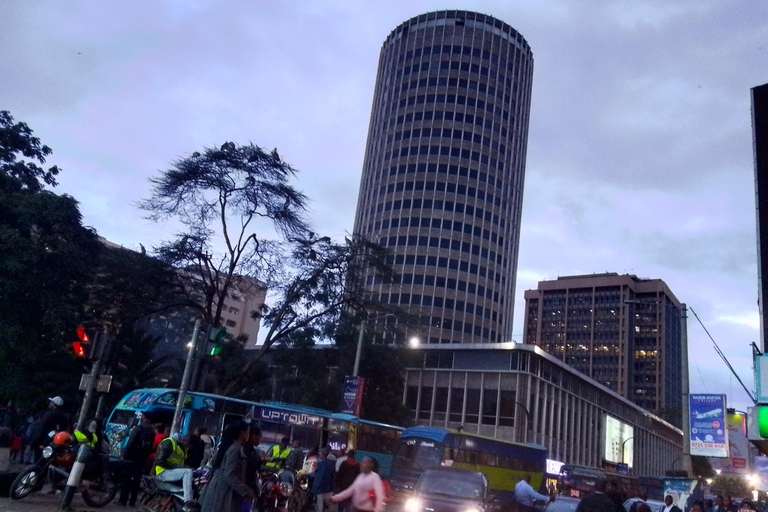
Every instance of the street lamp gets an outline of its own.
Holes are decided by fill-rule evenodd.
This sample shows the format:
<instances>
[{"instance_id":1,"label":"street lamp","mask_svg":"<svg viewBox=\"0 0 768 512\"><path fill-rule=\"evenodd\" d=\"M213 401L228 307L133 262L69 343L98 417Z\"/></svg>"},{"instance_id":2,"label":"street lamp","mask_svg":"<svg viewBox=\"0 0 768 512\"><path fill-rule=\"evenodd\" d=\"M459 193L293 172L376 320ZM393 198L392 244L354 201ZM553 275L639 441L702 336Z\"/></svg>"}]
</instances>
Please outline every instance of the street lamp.
<instances>
[{"instance_id":1,"label":"street lamp","mask_svg":"<svg viewBox=\"0 0 768 512\"><path fill-rule=\"evenodd\" d=\"M353 371L353 377L357 377L359 373L359 368L360 364L363 340L365 331L365 327L368 319L363 319L360 324L359 329L359 334ZM389 313L372 319L371 320L387 319L385 318L392 317L396 318L396 314Z\"/></svg>"},{"instance_id":2,"label":"street lamp","mask_svg":"<svg viewBox=\"0 0 768 512\"><path fill-rule=\"evenodd\" d=\"M622 463L625 463L625 444L629 441L634 439L634 437L631 437L623 441L622 446Z\"/></svg>"},{"instance_id":3,"label":"street lamp","mask_svg":"<svg viewBox=\"0 0 768 512\"><path fill-rule=\"evenodd\" d=\"M415 348L419 347L420 343L420 339L418 337L414 336L410 338L409 343L409 344L411 348Z\"/></svg>"},{"instance_id":4,"label":"street lamp","mask_svg":"<svg viewBox=\"0 0 768 512\"><path fill-rule=\"evenodd\" d=\"M692 464L690 452L690 402L689 397L690 391L689 386L688 363L687 314L687 307L685 303L681 303L682 310L680 318L681 322L681 338L682 352L681 356L682 362L681 375L683 387L682 392L683 423L682 421L684 438L682 460L683 468L690 476L692 473ZM675 305L656 301L652 301L629 300L624 300L624 304L649 305L653 305L657 306L661 304L668 307Z\"/></svg>"}]
</instances>

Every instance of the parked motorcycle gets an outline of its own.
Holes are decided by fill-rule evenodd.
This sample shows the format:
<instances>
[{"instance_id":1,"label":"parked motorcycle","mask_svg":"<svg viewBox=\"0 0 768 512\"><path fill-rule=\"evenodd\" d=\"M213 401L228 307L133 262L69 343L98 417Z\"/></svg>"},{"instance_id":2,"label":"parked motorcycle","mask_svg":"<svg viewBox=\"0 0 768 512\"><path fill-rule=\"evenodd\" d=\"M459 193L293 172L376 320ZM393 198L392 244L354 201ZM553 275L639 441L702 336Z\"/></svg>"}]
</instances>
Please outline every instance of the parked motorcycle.
<instances>
[{"instance_id":1,"label":"parked motorcycle","mask_svg":"<svg viewBox=\"0 0 768 512\"><path fill-rule=\"evenodd\" d=\"M180 482L176 483L163 482L148 476L142 477L142 487L144 490L139 510L143 512L182 512L184 509L184 499L183 488ZM212 474L212 469L207 466L193 471L193 481L194 501L198 500L205 485L210 481Z\"/></svg>"},{"instance_id":2,"label":"parked motorcycle","mask_svg":"<svg viewBox=\"0 0 768 512\"><path fill-rule=\"evenodd\" d=\"M53 488L61 488L65 486L76 458L77 445L72 442L72 437L66 432L51 432L49 436L50 444L44 448L40 459L34 464L28 467L17 476L10 487L10 497L16 501L24 498L33 492L40 491L46 483L50 483ZM91 507L99 508L107 505L113 500L119 488L119 484L112 467L107 461L94 462L86 464L79 489L86 504Z\"/></svg>"},{"instance_id":3,"label":"parked motorcycle","mask_svg":"<svg viewBox=\"0 0 768 512\"><path fill-rule=\"evenodd\" d=\"M304 491L300 488L298 479L294 471L286 469L281 469L278 473L268 472L262 473L261 478L262 483L261 488L261 494L258 501L258 506L259 512L301 512L306 504L306 498L303 498Z\"/></svg>"}]
</instances>

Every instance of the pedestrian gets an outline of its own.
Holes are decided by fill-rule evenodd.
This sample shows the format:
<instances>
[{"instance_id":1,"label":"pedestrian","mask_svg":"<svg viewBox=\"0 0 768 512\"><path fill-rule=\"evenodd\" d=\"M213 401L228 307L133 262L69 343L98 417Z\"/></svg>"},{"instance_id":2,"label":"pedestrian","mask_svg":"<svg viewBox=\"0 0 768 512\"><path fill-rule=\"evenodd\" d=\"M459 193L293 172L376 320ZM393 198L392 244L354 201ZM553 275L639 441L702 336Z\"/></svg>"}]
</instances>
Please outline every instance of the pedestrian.
<instances>
[{"instance_id":1,"label":"pedestrian","mask_svg":"<svg viewBox=\"0 0 768 512\"><path fill-rule=\"evenodd\" d=\"M22 436L18 432L14 432L11 437L10 450L9 458L11 463L21 462L19 455L21 451L23 440Z\"/></svg>"},{"instance_id":2,"label":"pedestrian","mask_svg":"<svg viewBox=\"0 0 768 512\"><path fill-rule=\"evenodd\" d=\"M297 471L301 470L304 460L304 453L301 449L301 442L297 439L295 437L291 445L291 450L286 459L285 460L285 467L292 470Z\"/></svg>"},{"instance_id":3,"label":"pedestrian","mask_svg":"<svg viewBox=\"0 0 768 512\"><path fill-rule=\"evenodd\" d=\"M205 454L205 447L206 449L205 441L203 441L202 436L206 431L204 427L200 427L195 429L189 437L190 447L187 456L186 465L193 469L201 467Z\"/></svg>"},{"instance_id":4,"label":"pedestrian","mask_svg":"<svg viewBox=\"0 0 768 512\"><path fill-rule=\"evenodd\" d=\"M341 465L347 458L347 456L348 452L344 449L342 449L339 453L339 455L336 460L335 467L337 474L339 470Z\"/></svg>"},{"instance_id":5,"label":"pedestrian","mask_svg":"<svg viewBox=\"0 0 768 512\"><path fill-rule=\"evenodd\" d=\"M41 429L36 441L35 450L35 459L39 460L42 455L42 451L49 442L49 432L71 431L68 416L60 409L64 406L64 401L59 395L48 399L48 409L41 417Z\"/></svg>"},{"instance_id":6,"label":"pedestrian","mask_svg":"<svg viewBox=\"0 0 768 512\"><path fill-rule=\"evenodd\" d=\"M253 502L256 495L246 483L247 458L243 452L242 445L250 438L249 425L242 420L229 427L219 448L219 452L224 452L223 457L216 456L212 465L219 464L214 469L213 477L205 487L200 500L200 506L201 512L239 512L243 509L246 502Z\"/></svg>"},{"instance_id":7,"label":"pedestrian","mask_svg":"<svg viewBox=\"0 0 768 512\"><path fill-rule=\"evenodd\" d=\"M518 512L535 512L534 505L534 501L538 500L545 502L550 501L550 497L536 492L530 484L531 478L531 474L525 474L519 482L515 486L515 490L514 490L517 507Z\"/></svg>"},{"instance_id":8,"label":"pedestrian","mask_svg":"<svg viewBox=\"0 0 768 512\"><path fill-rule=\"evenodd\" d=\"M681 512L680 508L674 504L674 499L672 495L666 495L664 498L665 507L662 512Z\"/></svg>"},{"instance_id":9,"label":"pedestrian","mask_svg":"<svg viewBox=\"0 0 768 512\"><path fill-rule=\"evenodd\" d=\"M336 474L335 487L335 492L338 493L350 487L360 472L360 465L355 459L355 449L350 449L347 453L344 461L340 464ZM338 503L338 512L350 512L351 500L347 499Z\"/></svg>"},{"instance_id":10,"label":"pedestrian","mask_svg":"<svg viewBox=\"0 0 768 512\"><path fill-rule=\"evenodd\" d=\"M757 512L757 509L755 505L752 501L748 499L744 499L739 506L739 512Z\"/></svg>"},{"instance_id":11,"label":"pedestrian","mask_svg":"<svg viewBox=\"0 0 768 512\"><path fill-rule=\"evenodd\" d=\"M262 435L261 430L257 427L253 426L250 430L250 436L248 440L244 445L243 450L247 459L246 474L246 484L251 488L256 496L260 493L259 471L261 471L264 459L266 455L259 447L262 439Z\"/></svg>"},{"instance_id":12,"label":"pedestrian","mask_svg":"<svg viewBox=\"0 0 768 512\"><path fill-rule=\"evenodd\" d=\"M316 497L316 512L324 512L325 504L325 500L332 496L334 488L334 480L335 466L334 461L329 460L330 448L326 446L321 450L315 475L312 485L311 491Z\"/></svg>"},{"instance_id":13,"label":"pedestrian","mask_svg":"<svg viewBox=\"0 0 768 512\"><path fill-rule=\"evenodd\" d=\"M722 512L736 512L738 511L738 507L734 504L731 496L729 495L725 495L723 499L723 501Z\"/></svg>"},{"instance_id":14,"label":"pedestrian","mask_svg":"<svg viewBox=\"0 0 768 512\"><path fill-rule=\"evenodd\" d=\"M145 413L141 415L139 424L132 429L122 455L123 465L121 491L117 504L123 506L129 505L134 508L136 502L147 459L153 454L154 432L149 416Z\"/></svg>"},{"instance_id":15,"label":"pedestrian","mask_svg":"<svg viewBox=\"0 0 768 512\"><path fill-rule=\"evenodd\" d=\"M385 492L382 480L378 474L373 471L374 465L374 460L370 457L364 457L360 465L361 472L356 478L352 484L346 489L331 497L330 501L338 503L351 498L352 505L357 511L372 512L383 512L385 503Z\"/></svg>"},{"instance_id":16,"label":"pedestrian","mask_svg":"<svg viewBox=\"0 0 768 512\"><path fill-rule=\"evenodd\" d=\"M41 414L37 413L29 417L24 432L24 443L22 459L25 464L32 464L36 461L34 460L36 443L42 429Z\"/></svg>"},{"instance_id":17,"label":"pedestrian","mask_svg":"<svg viewBox=\"0 0 768 512\"><path fill-rule=\"evenodd\" d=\"M606 494L607 484L604 480L598 480L595 485L594 492L581 499L576 509L576 512L624 512L623 506L618 507L611 497Z\"/></svg>"}]
</instances>

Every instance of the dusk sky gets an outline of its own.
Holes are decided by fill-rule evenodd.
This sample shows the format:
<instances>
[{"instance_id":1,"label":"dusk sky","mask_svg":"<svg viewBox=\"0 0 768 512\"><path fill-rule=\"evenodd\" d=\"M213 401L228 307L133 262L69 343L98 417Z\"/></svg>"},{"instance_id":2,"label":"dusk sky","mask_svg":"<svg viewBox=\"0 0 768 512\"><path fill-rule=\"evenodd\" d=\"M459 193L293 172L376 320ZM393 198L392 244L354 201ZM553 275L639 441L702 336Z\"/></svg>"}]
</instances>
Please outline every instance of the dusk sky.
<instances>
[{"instance_id":1,"label":"dusk sky","mask_svg":"<svg viewBox=\"0 0 768 512\"><path fill-rule=\"evenodd\" d=\"M281 157L301 171L294 185L311 198L310 220L319 234L340 237L352 230L380 47L387 35L401 22L427 11L462 8L492 15L515 27L529 42L534 54L534 75L513 340L522 341L523 292L542 280L564 275L615 272L665 280L679 300L695 310L750 389L753 382L750 342L759 342L753 156L749 89L768 81L768 1L652 0L385 1L277 1L149 0L132 2L4 0L0 3L0 109L27 123L54 152L48 163L62 167L58 191L78 198L86 222L108 240L133 248L154 246L174 233L176 226L146 221L134 203L149 196L149 178L190 152L228 141L278 148ZM692 392L727 393L730 406L745 409L751 402L715 352L704 330L689 312L690 378Z\"/></svg>"}]
</instances>

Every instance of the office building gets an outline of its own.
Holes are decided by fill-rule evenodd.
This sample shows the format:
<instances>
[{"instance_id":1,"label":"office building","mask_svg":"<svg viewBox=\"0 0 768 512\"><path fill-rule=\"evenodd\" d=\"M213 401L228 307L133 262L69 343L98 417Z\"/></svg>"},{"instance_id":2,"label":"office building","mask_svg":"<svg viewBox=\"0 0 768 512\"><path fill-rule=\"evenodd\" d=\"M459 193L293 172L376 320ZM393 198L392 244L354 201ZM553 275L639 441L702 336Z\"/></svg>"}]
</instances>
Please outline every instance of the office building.
<instances>
[{"instance_id":1,"label":"office building","mask_svg":"<svg viewBox=\"0 0 768 512\"><path fill-rule=\"evenodd\" d=\"M678 424L681 420L683 384L683 345L685 340L686 314L685 308L662 280L639 278L635 275L601 274L559 277L555 280L538 282L538 289L524 291L526 304L524 342L535 345L648 411L660 414Z\"/></svg>"},{"instance_id":2,"label":"office building","mask_svg":"<svg viewBox=\"0 0 768 512\"><path fill-rule=\"evenodd\" d=\"M532 52L527 42L514 28L490 16L464 11L441 11L420 15L401 24L386 38L381 51L354 231L387 247L393 252L395 270L402 276L399 283L375 282L372 276L367 283L377 300L406 308L419 322L417 333L424 343L481 343L509 341L511 335L533 66Z\"/></svg>"},{"instance_id":3,"label":"office building","mask_svg":"<svg viewBox=\"0 0 768 512\"><path fill-rule=\"evenodd\" d=\"M433 345L420 347L421 365L407 369L404 402L410 409L416 424L456 429L504 440L542 444L547 448L549 458L562 463L619 469L619 464L626 464L635 475L662 475L669 469L682 469L683 432L535 346L512 343L491 345Z\"/></svg>"}]
</instances>

